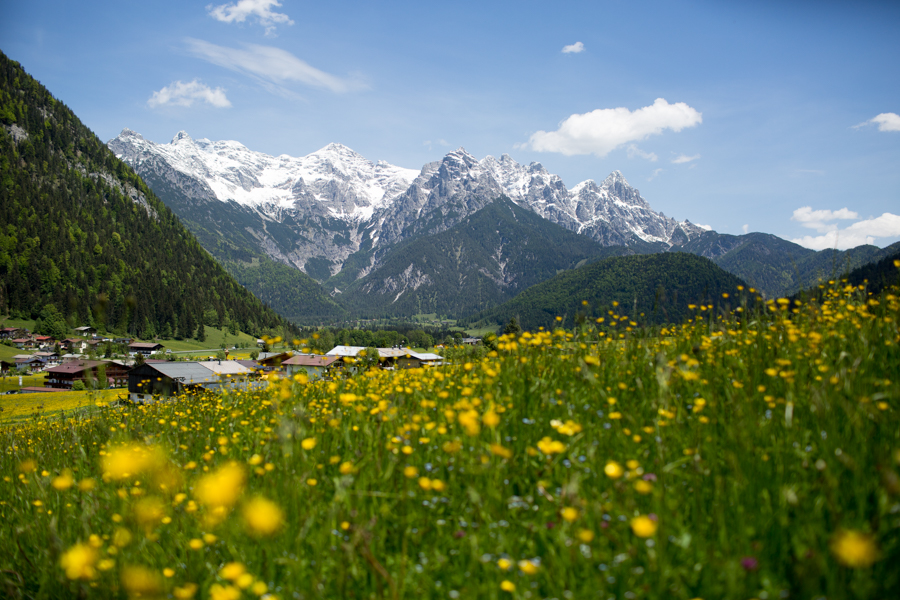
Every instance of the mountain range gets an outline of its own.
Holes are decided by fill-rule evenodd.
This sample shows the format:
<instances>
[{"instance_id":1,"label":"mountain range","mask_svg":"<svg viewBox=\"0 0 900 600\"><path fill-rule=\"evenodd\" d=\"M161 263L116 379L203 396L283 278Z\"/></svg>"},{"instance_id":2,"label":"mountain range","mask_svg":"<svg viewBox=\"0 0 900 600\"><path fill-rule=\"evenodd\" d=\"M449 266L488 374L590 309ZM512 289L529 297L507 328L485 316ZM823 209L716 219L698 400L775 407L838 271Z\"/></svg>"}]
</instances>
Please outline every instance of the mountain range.
<instances>
[{"instance_id":1,"label":"mountain range","mask_svg":"<svg viewBox=\"0 0 900 600\"><path fill-rule=\"evenodd\" d=\"M540 164L521 165L508 155L477 159L461 148L417 170L371 161L341 144L331 144L304 157L272 156L250 150L236 141L195 140L182 130L167 144L157 144L126 128L107 144L118 157L131 165L209 250L243 284L292 320L339 319L353 312L407 315L426 311L461 317L467 308L507 299L545 270L534 270L516 256L516 248L526 249L556 270L601 256L600 247L608 248L605 255L682 251L706 257L770 297L788 295L804 287L889 255L893 249L864 246L846 251L813 251L770 234L752 233L739 236L723 234L656 212L618 170L599 183L589 179L570 188ZM543 232L525 245L503 243L525 233L485 227L482 218L507 224L524 224L523 210L542 220L527 222ZM560 234L548 232L552 225L578 236L559 245ZM449 255L436 259L450 245L462 260L450 269ZM507 203L481 217L474 217L502 197ZM520 215L513 219L501 218L497 211ZM454 278L468 278L464 284L450 285ZM581 240L597 244L589 253ZM581 253L577 259L569 250L577 247ZM537 252L538 237L545 241ZM479 279L477 295L471 290Z\"/></svg>"}]
</instances>

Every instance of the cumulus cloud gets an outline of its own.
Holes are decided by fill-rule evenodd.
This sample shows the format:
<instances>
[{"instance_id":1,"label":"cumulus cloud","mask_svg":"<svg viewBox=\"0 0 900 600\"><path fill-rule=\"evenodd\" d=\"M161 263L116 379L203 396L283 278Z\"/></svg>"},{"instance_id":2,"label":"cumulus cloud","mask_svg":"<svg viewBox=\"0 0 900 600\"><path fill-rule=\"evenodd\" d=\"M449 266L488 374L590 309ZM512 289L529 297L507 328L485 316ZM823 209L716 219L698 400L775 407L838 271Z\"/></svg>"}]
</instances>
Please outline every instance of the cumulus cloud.
<instances>
[{"instance_id":1,"label":"cumulus cloud","mask_svg":"<svg viewBox=\"0 0 900 600\"><path fill-rule=\"evenodd\" d=\"M646 159L652 162L656 162L658 158L656 154L652 152L646 152L638 148L636 145L632 144L627 149L627 155L629 159L638 157Z\"/></svg>"},{"instance_id":2,"label":"cumulus cloud","mask_svg":"<svg viewBox=\"0 0 900 600\"><path fill-rule=\"evenodd\" d=\"M858 213L850 210L845 207L836 211L828 210L814 210L809 206L796 209L793 213L791 220L799 222L805 227L812 228L819 232L825 232L837 229L837 225L828 223L829 221L842 220L851 220L860 218Z\"/></svg>"},{"instance_id":3,"label":"cumulus cloud","mask_svg":"<svg viewBox=\"0 0 900 600\"><path fill-rule=\"evenodd\" d=\"M196 101L205 102L215 107L220 108L230 107L231 103L227 98L224 89L218 87L213 89L195 79L189 82L176 81L158 91L154 92L148 101L148 105L152 108L168 105L191 107Z\"/></svg>"},{"instance_id":4,"label":"cumulus cloud","mask_svg":"<svg viewBox=\"0 0 900 600\"><path fill-rule=\"evenodd\" d=\"M900 236L900 216L887 212L878 217L859 220L842 229L834 221L859 219L858 213L845 208L836 211L826 210L815 210L808 206L795 210L791 219L822 234L815 236L804 236L790 241L815 250L834 248L843 250L866 244L874 244L878 238L890 238Z\"/></svg>"},{"instance_id":5,"label":"cumulus cloud","mask_svg":"<svg viewBox=\"0 0 900 600\"><path fill-rule=\"evenodd\" d=\"M266 34L271 35L274 31L276 24L294 25L294 21L285 14L272 11L272 7L281 7L281 3L276 0L240 0L236 3L224 4L215 6L210 4L206 8L209 14L218 21L229 23L243 23L253 16L266 30Z\"/></svg>"},{"instance_id":6,"label":"cumulus cloud","mask_svg":"<svg viewBox=\"0 0 900 600\"><path fill-rule=\"evenodd\" d=\"M879 131L886 132L900 132L900 115L893 113L881 113L875 117L858 125L854 126L857 128L869 125L877 125Z\"/></svg>"},{"instance_id":7,"label":"cumulus cloud","mask_svg":"<svg viewBox=\"0 0 900 600\"><path fill-rule=\"evenodd\" d=\"M323 89L338 93L348 92L363 87L360 83L332 75L315 68L288 52L271 46L248 44L242 49L226 47L195 39L188 39L187 43L190 50L197 56L219 66L254 77L265 83L280 86L289 83L297 82L311 87Z\"/></svg>"},{"instance_id":8,"label":"cumulus cloud","mask_svg":"<svg viewBox=\"0 0 900 600\"><path fill-rule=\"evenodd\" d=\"M677 157L671 161L674 164L682 164L691 162L697 160L702 156L698 154L693 156L687 156L682 154Z\"/></svg>"},{"instance_id":9,"label":"cumulus cloud","mask_svg":"<svg viewBox=\"0 0 900 600\"><path fill-rule=\"evenodd\" d=\"M744 234L747 234L749 231L749 224L745 224L742 226L742 230Z\"/></svg>"},{"instance_id":10,"label":"cumulus cloud","mask_svg":"<svg viewBox=\"0 0 900 600\"><path fill-rule=\"evenodd\" d=\"M584 44L579 41L573 44L564 46L562 49L562 53L582 53L585 49Z\"/></svg>"},{"instance_id":11,"label":"cumulus cloud","mask_svg":"<svg viewBox=\"0 0 900 600\"><path fill-rule=\"evenodd\" d=\"M703 122L701 113L684 103L669 104L665 99L659 98L652 105L632 111L626 108L599 109L583 114L573 114L562 122L556 131L539 131L533 134L525 145L538 152L558 152L567 156L592 153L601 158L620 146L645 139L651 135L657 135L668 129L676 132Z\"/></svg>"}]
</instances>

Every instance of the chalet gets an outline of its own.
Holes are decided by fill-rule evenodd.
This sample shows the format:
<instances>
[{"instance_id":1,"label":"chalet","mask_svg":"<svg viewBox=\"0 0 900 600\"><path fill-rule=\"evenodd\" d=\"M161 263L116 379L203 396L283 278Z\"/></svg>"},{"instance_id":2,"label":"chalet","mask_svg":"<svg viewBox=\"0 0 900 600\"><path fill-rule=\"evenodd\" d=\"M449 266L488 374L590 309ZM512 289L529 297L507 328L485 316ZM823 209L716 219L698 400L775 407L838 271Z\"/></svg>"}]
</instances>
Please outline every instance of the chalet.
<instances>
[{"instance_id":1,"label":"chalet","mask_svg":"<svg viewBox=\"0 0 900 600\"><path fill-rule=\"evenodd\" d=\"M259 385L265 385L265 382L255 384L247 379L252 371L234 361L174 362L163 361L142 364L129 371L128 388L131 399L136 402L153 402L159 398L203 390L220 391L235 389L245 389ZM222 374L218 374L209 367L216 369Z\"/></svg>"},{"instance_id":2,"label":"chalet","mask_svg":"<svg viewBox=\"0 0 900 600\"><path fill-rule=\"evenodd\" d=\"M15 359L17 368L20 370L27 370L33 372L39 371L43 369L46 363L44 359L40 357L32 355L26 355L22 358L20 354Z\"/></svg>"},{"instance_id":3,"label":"chalet","mask_svg":"<svg viewBox=\"0 0 900 600\"><path fill-rule=\"evenodd\" d=\"M162 351L165 347L159 343L151 343L135 342L128 345L128 349L131 356L139 354L146 356Z\"/></svg>"},{"instance_id":4,"label":"chalet","mask_svg":"<svg viewBox=\"0 0 900 600\"><path fill-rule=\"evenodd\" d=\"M56 340L51 336L34 336L33 338L35 343L41 348L54 345Z\"/></svg>"},{"instance_id":5,"label":"chalet","mask_svg":"<svg viewBox=\"0 0 900 600\"><path fill-rule=\"evenodd\" d=\"M385 369L400 368L418 368L426 364L431 365L440 364L443 358L437 354L427 353L421 353L405 348L377 348L380 366ZM340 357L345 359L349 358L356 359L365 348L358 346L337 346L325 355Z\"/></svg>"},{"instance_id":6,"label":"chalet","mask_svg":"<svg viewBox=\"0 0 900 600\"><path fill-rule=\"evenodd\" d=\"M80 353L85 351L88 343L84 340L79 338L68 338L61 341L59 344L71 353Z\"/></svg>"},{"instance_id":7,"label":"chalet","mask_svg":"<svg viewBox=\"0 0 900 600\"><path fill-rule=\"evenodd\" d=\"M338 356L306 355L296 355L281 363L288 375L292 376L296 374L305 374L309 380L318 380L323 378L330 370L343 366L343 359Z\"/></svg>"},{"instance_id":8,"label":"chalet","mask_svg":"<svg viewBox=\"0 0 900 600\"><path fill-rule=\"evenodd\" d=\"M443 357L437 354L409 351L407 355L397 359L396 366L403 369L418 368L429 366L437 366L442 365Z\"/></svg>"},{"instance_id":9,"label":"chalet","mask_svg":"<svg viewBox=\"0 0 900 600\"><path fill-rule=\"evenodd\" d=\"M34 348L36 344L35 344L34 340L29 337L25 337L21 338L11 339L11 341L17 348L22 349L27 349Z\"/></svg>"},{"instance_id":10,"label":"chalet","mask_svg":"<svg viewBox=\"0 0 900 600\"><path fill-rule=\"evenodd\" d=\"M124 365L110 361L77 360L67 362L47 369L48 376L46 382L49 387L65 389L72 389L76 381L82 381L86 388L90 388L97 379L100 367L105 368L105 376L110 387L122 387L127 383L129 368Z\"/></svg>"},{"instance_id":11,"label":"chalet","mask_svg":"<svg viewBox=\"0 0 900 600\"><path fill-rule=\"evenodd\" d=\"M276 369L280 368L284 361L290 358L292 354L288 352L274 353L276 352L261 352L257 358L256 361L259 365L267 370Z\"/></svg>"},{"instance_id":12,"label":"chalet","mask_svg":"<svg viewBox=\"0 0 900 600\"><path fill-rule=\"evenodd\" d=\"M473 346L477 346L482 342L481 338L471 337L461 338L461 343L464 345Z\"/></svg>"},{"instance_id":13,"label":"chalet","mask_svg":"<svg viewBox=\"0 0 900 600\"><path fill-rule=\"evenodd\" d=\"M0 339L10 339L24 337L27 333L27 331L21 328L13 327L9 327L0 329Z\"/></svg>"},{"instance_id":14,"label":"chalet","mask_svg":"<svg viewBox=\"0 0 900 600\"><path fill-rule=\"evenodd\" d=\"M82 326L74 329L73 331L78 335L84 336L88 336L96 334L97 332L95 328L88 326Z\"/></svg>"},{"instance_id":15,"label":"chalet","mask_svg":"<svg viewBox=\"0 0 900 600\"><path fill-rule=\"evenodd\" d=\"M51 351L41 351L36 353L32 356L38 357L44 360L47 366L55 366L60 363L60 356L58 353Z\"/></svg>"},{"instance_id":16,"label":"chalet","mask_svg":"<svg viewBox=\"0 0 900 600\"><path fill-rule=\"evenodd\" d=\"M0 360L0 371L4 376L17 368L16 362L9 362L4 360Z\"/></svg>"}]
</instances>

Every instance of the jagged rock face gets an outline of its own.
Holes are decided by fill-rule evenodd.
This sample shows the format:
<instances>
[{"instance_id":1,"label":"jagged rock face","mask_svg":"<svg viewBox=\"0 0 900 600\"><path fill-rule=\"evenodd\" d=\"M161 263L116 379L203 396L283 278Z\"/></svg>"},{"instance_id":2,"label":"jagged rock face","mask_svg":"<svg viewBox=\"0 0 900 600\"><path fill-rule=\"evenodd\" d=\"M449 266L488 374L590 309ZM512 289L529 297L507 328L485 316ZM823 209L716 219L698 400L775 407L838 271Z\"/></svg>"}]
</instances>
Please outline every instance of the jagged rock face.
<instances>
[{"instance_id":1,"label":"jagged rock face","mask_svg":"<svg viewBox=\"0 0 900 600\"><path fill-rule=\"evenodd\" d=\"M502 195L552 222L607 245L629 245L643 241L669 246L682 244L697 237L704 230L688 222L678 222L654 211L617 170L598 185L589 179L570 189L540 164L521 165L504 153L498 160L490 155L480 161L461 148L417 171L380 162L374 163L340 144L333 144L299 159L285 155L274 157L250 150L235 141L194 140L182 131L168 144L156 144L127 129L108 143L111 149L153 185L165 185L167 192L159 195L180 215L192 205L227 201L243 229L253 235L259 248L274 258L295 266L321 280L339 272L352 254L365 251L368 263L354 274L360 278L378 266L381 258L398 242L445 231Z\"/></svg>"}]
</instances>

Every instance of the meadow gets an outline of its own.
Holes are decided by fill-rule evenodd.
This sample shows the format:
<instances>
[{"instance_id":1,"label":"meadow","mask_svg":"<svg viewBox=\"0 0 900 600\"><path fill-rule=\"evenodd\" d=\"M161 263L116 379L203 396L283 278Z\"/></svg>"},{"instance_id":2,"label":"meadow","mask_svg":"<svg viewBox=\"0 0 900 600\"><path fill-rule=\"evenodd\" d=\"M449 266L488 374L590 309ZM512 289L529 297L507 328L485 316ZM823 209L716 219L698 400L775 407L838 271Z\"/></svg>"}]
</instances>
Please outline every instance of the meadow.
<instances>
[{"instance_id":1,"label":"meadow","mask_svg":"<svg viewBox=\"0 0 900 600\"><path fill-rule=\"evenodd\" d=\"M266 392L188 397L147 406L118 406L57 418L39 417L0 429L0 527L0 594L10 598L567 598L629 599L640 598L900 598L900 390L900 293L896 288L876 296L838 282L818 300L764 302L749 290L735 290L726 313L697 305L688 324L646 330L617 308L570 331L540 331L500 337L494 349L449 349L446 366L426 370L370 371L336 381L272 378Z\"/></svg>"}]
</instances>

